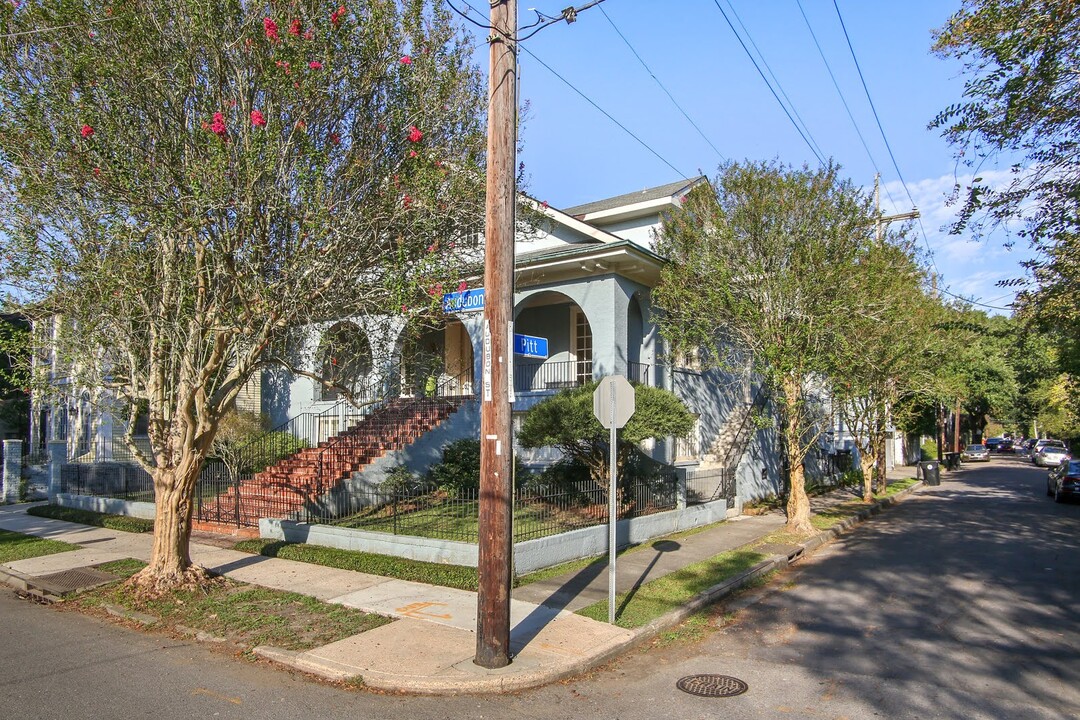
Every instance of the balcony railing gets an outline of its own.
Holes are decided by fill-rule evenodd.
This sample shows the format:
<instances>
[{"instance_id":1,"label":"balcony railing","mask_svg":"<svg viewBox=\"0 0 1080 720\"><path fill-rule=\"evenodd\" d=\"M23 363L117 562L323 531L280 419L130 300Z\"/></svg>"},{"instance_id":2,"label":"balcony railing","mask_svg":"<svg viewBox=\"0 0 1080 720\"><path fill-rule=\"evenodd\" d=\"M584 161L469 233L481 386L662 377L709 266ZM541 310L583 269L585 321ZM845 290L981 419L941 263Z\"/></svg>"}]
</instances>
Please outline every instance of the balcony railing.
<instances>
[{"instance_id":1,"label":"balcony railing","mask_svg":"<svg viewBox=\"0 0 1080 720\"><path fill-rule=\"evenodd\" d=\"M592 380L592 360L579 361L572 360L568 361L533 363L514 363L514 392L524 392L567 389L580 386Z\"/></svg>"}]
</instances>

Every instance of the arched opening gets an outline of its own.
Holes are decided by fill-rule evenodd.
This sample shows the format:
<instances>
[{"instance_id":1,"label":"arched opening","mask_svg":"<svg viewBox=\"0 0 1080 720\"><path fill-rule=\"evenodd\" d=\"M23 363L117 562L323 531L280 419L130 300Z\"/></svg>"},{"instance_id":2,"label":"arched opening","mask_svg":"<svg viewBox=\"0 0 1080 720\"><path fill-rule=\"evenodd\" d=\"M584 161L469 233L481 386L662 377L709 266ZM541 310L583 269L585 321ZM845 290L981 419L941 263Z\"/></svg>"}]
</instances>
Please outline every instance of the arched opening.
<instances>
[{"instance_id":1,"label":"arched opening","mask_svg":"<svg viewBox=\"0 0 1080 720\"><path fill-rule=\"evenodd\" d=\"M455 318L433 324L411 323L403 330L399 345L401 395L409 397L460 396L473 394L473 349L471 340L463 323Z\"/></svg>"},{"instance_id":2,"label":"arched opening","mask_svg":"<svg viewBox=\"0 0 1080 720\"><path fill-rule=\"evenodd\" d=\"M578 386L593 380L593 337L591 325L586 314L579 305L564 294L554 291L547 291L529 297L518 306L515 315L515 333L547 339L548 353L547 358L536 358L515 354L514 386L516 392L546 391Z\"/></svg>"},{"instance_id":3,"label":"arched opening","mask_svg":"<svg viewBox=\"0 0 1080 720\"><path fill-rule=\"evenodd\" d=\"M328 329L321 341L318 358L321 384L318 399L325 401L335 401L340 399L345 392L354 397L365 390L365 383L372 370L372 355L368 339L359 326L352 322L345 321L337 323Z\"/></svg>"},{"instance_id":4,"label":"arched opening","mask_svg":"<svg viewBox=\"0 0 1080 720\"><path fill-rule=\"evenodd\" d=\"M646 337L644 317L637 292L629 300L627 312L627 341L626 346L627 378L632 382L649 384L650 365L643 361L645 336Z\"/></svg>"}]
</instances>

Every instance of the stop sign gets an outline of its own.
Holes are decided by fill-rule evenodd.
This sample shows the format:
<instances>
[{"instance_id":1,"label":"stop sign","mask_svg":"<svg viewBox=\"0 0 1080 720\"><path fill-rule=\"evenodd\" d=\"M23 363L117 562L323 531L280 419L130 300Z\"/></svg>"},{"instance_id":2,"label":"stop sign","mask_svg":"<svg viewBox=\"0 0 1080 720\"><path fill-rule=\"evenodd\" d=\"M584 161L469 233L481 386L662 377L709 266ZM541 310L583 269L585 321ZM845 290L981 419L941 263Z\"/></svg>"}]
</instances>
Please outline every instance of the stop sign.
<instances>
[{"instance_id":1,"label":"stop sign","mask_svg":"<svg viewBox=\"0 0 1080 720\"><path fill-rule=\"evenodd\" d=\"M633 388L623 375L613 375L602 379L594 392L594 414L605 428L622 428L634 413L635 409L635 393Z\"/></svg>"}]
</instances>

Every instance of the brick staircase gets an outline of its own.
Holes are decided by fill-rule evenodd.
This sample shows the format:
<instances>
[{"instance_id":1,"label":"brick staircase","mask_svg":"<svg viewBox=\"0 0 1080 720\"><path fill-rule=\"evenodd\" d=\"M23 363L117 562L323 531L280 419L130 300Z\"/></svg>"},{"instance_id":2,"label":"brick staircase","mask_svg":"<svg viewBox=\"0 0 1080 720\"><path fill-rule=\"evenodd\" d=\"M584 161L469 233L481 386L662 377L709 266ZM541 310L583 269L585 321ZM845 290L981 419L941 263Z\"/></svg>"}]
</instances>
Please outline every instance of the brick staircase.
<instances>
[{"instance_id":1,"label":"brick staircase","mask_svg":"<svg viewBox=\"0 0 1080 720\"><path fill-rule=\"evenodd\" d=\"M197 512L198 526L256 527L260 518L286 518L324 497L343 481L388 452L404 448L448 418L458 408L458 401L443 398L429 399L398 398L376 410L352 427L313 447L303 449L239 483L211 500L202 503Z\"/></svg>"}]
</instances>

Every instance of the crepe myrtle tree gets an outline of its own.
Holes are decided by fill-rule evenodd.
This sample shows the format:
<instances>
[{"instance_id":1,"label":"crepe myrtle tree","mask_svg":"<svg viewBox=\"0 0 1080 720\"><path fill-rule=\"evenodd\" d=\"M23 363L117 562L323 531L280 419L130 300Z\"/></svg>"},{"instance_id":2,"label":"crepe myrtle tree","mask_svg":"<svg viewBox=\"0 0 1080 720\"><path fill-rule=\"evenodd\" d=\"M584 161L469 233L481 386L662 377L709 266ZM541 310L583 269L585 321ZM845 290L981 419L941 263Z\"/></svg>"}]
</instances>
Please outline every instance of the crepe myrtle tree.
<instances>
[{"instance_id":1,"label":"crepe myrtle tree","mask_svg":"<svg viewBox=\"0 0 1080 720\"><path fill-rule=\"evenodd\" d=\"M806 390L822 378L833 377L844 363L842 338L848 316L859 311L860 260L874 238L869 201L831 164L818 169L794 168L777 163L733 162L723 165L713 185L700 185L690 192L683 204L664 220L657 249L672 261L663 268L654 299L662 309L661 330L676 348L700 348L707 363L722 364L731 347L750 354L753 371L759 375L778 409L780 439L790 487L786 509L790 532L812 533L809 502L805 487L805 459L825 428L818 403Z\"/></svg>"},{"instance_id":2,"label":"crepe myrtle tree","mask_svg":"<svg viewBox=\"0 0 1080 720\"><path fill-rule=\"evenodd\" d=\"M342 5L303 1L250 3L233 0L46 0L0 7L4 35L0 41L0 272L18 308L34 319L61 317L52 350L75 385L105 388L130 410L128 446L153 478L156 498L155 538L149 566L131 580L137 590L153 595L204 577L188 556L196 483L221 421L244 384L288 334L340 316L420 315L434 308L444 283L459 284L462 258L453 240L474 231L483 206L483 85L465 38L440 2L425 0L370 0ZM129 437L139 405L147 410L150 454L141 453Z\"/></svg>"}]
</instances>

